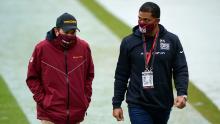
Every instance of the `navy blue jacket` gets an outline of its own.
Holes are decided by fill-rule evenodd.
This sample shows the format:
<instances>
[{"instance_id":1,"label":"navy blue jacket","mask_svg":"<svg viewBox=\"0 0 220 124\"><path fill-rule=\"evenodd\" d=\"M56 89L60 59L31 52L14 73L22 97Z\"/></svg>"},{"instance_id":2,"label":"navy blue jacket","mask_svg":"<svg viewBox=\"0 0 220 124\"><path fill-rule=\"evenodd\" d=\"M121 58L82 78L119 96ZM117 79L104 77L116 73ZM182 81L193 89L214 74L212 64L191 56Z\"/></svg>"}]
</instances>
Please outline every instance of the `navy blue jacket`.
<instances>
[{"instance_id":1,"label":"navy blue jacket","mask_svg":"<svg viewBox=\"0 0 220 124\"><path fill-rule=\"evenodd\" d=\"M146 89L143 88L142 79L142 73L145 69L144 55L142 35L137 26L133 28L133 33L123 39L120 48L120 52L115 73L114 92L114 96L112 100L113 108L117 108L121 107L121 104L124 98L126 92L126 102L130 105L138 105L143 107L147 109L165 110L169 110L173 106L174 100L173 94L172 79L173 78L176 90L178 96L187 95L188 83L188 69L186 60L184 52L181 44L179 39L176 35L169 32L161 25L159 23L159 36L157 42L157 46L155 52L155 56L153 64L153 76L154 88ZM154 37L147 37L146 41L147 46L145 51L149 51L152 46Z\"/></svg>"}]
</instances>

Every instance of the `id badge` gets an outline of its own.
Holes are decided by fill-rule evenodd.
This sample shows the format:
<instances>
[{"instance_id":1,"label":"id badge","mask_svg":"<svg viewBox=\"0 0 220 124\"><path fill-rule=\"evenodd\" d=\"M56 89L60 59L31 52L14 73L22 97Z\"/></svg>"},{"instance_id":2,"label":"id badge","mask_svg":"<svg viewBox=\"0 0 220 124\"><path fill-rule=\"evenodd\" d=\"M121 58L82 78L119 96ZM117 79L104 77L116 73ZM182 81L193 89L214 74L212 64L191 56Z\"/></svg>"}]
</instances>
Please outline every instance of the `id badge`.
<instances>
[{"instance_id":1,"label":"id badge","mask_svg":"<svg viewBox=\"0 0 220 124\"><path fill-rule=\"evenodd\" d=\"M143 72L142 73L142 78L143 88L154 88L153 81L153 72L151 70L147 70Z\"/></svg>"}]
</instances>

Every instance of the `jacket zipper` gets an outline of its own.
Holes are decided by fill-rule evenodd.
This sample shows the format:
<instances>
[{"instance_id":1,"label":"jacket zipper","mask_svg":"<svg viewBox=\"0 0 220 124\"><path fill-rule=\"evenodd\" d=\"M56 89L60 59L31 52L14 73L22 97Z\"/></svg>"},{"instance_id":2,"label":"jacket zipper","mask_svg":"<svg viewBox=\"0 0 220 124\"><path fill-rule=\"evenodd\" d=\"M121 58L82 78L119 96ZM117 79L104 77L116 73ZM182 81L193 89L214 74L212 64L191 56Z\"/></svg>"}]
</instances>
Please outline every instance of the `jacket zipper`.
<instances>
[{"instance_id":1,"label":"jacket zipper","mask_svg":"<svg viewBox=\"0 0 220 124\"><path fill-rule=\"evenodd\" d=\"M65 70L66 76L67 90L67 96L66 109L67 119L67 123L65 124L69 124L70 122L70 99L69 101L70 93L69 94L70 90L69 92L70 85L69 87L70 83L69 85L68 72L67 57L67 52L65 49L64 53L65 57L65 66L66 72Z\"/></svg>"}]
</instances>

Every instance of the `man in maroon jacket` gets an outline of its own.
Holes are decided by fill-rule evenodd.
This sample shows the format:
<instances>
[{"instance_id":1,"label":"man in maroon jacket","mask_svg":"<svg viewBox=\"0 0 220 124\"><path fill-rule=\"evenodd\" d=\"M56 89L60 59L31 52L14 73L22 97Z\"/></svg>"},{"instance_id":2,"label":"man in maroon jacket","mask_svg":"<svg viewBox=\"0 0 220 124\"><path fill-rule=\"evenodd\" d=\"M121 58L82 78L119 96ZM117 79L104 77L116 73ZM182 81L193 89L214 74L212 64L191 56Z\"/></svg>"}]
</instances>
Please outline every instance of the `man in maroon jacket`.
<instances>
[{"instance_id":1,"label":"man in maroon jacket","mask_svg":"<svg viewBox=\"0 0 220 124\"><path fill-rule=\"evenodd\" d=\"M67 13L63 13L60 17L57 18L56 27L55 27L47 33L46 39L38 43L35 48L29 63L27 77L26 81L29 88L33 94L33 97L36 102L37 106L37 118L41 120L42 124L78 124L83 120L88 107L91 100L92 90L92 81L94 77L94 67L90 48L87 42L83 40L76 36L76 31L79 30L77 26L77 22L74 16Z\"/></svg>"}]
</instances>

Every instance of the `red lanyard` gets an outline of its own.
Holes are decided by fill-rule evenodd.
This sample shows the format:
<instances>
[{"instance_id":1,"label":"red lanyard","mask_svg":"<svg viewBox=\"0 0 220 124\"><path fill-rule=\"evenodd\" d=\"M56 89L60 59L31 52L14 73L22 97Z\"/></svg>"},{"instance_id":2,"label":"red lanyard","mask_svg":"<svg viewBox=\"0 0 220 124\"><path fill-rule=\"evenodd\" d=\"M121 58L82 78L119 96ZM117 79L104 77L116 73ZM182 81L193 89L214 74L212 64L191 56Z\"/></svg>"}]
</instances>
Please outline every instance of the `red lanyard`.
<instances>
[{"instance_id":1,"label":"red lanyard","mask_svg":"<svg viewBox=\"0 0 220 124\"><path fill-rule=\"evenodd\" d=\"M148 66L152 55L152 51L153 52L155 48L158 35L158 32L157 32L154 39L153 44L149 52L147 54L146 49L146 41L144 37L144 45L143 43L144 48L144 52L145 64L145 66L146 70ZM153 66L153 61L152 64Z\"/></svg>"}]
</instances>

